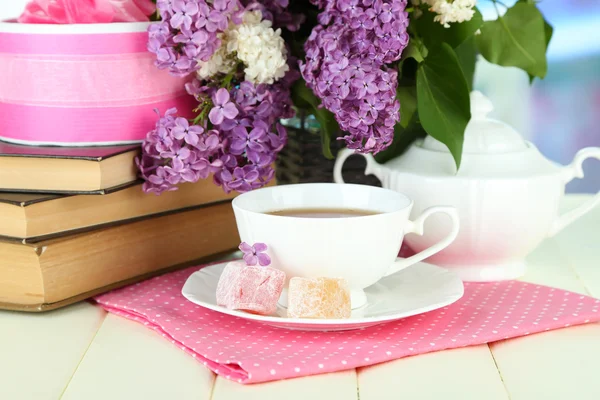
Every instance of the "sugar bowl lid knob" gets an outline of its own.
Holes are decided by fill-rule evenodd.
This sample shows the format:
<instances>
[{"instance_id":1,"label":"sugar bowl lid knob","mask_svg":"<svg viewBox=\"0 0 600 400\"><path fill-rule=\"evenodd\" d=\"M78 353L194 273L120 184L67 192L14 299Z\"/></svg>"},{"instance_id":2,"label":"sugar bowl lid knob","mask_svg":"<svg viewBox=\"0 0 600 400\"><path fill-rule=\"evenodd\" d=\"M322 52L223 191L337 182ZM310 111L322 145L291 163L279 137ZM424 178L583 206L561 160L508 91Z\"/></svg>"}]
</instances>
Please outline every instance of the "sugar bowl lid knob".
<instances>
[{"instance_id":1,"label":"sugar bowl lid knob","mask_svg":"<svg viewBox=\"0 0 600 400\"><path fill-rule=\"evenodd\" d=\"M470 96L471 104L471 113L472 119L483 120L488 119L488 114L494 110L494 107L491 101L479 91L473 91Z\"/></svg>"},{"instance_id":2,"label":"sugar bowl lid knob","mask_svg":"<svg viewBox=\"0 0 600 400\"><path fill-rule=\"evenodd\" d=\"M501 154L522 151L528 148L527 144L520 134L510 126L500 121L488 117L488 114L493 111L494 107L491 101L479 91L473 91L470 96L471 106L471 119L464 132L463 154ZM449 151L442 143L428 135L423 142L422 147L429 150L447 152Z\"/></svg>"}]
</instances>

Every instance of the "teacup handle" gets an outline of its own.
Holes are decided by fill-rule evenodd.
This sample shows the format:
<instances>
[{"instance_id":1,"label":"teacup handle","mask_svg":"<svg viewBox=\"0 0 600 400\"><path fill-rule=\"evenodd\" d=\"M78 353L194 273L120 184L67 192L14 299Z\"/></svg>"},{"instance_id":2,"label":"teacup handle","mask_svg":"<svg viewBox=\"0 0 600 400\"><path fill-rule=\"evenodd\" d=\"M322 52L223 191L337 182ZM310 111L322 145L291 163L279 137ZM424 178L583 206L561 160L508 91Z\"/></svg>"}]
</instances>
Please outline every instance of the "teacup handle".
<instances>
[{"instance_id":1,"label":"teacup handle","mask_svg":"<svg viewBox=\"0 0 600 400\"><path fill-rule=\"evenodd\" d=\"M415 264L439 252L451 244L457 237L459 230L459 218L456 208L448 206L437 206L426 209L415 221L407 221L407 226L404 234L413 233L423 236L424 232L424 224L428 217L437 213L443 213L449 216L452 222L452 228L450 233L442 240L428 248L410 257L404 259L399 258L394 262L385 276L388 276Z\"/></svg>"},{"instance_id":2,"label":"teacup handle","mask_svg":"<svg viewBox=\"0 0 600 400\"><path fill-rule=\"evenodd\" d=\"M376 161L374 157L370 154L366 154L358 153L350 149L345 148L339 151L334 167L334 182L342 184L345 183L342 176L342 168L345 162L350 156L354 155L358 155L362 156L366 159L367 163L365 170L365 175L375 175L378 179L382 180L381 170L380 166Z\"/></svg>"},{"instance_id":3,"label":"teacup handle","mask_svg":"<svg viewBox=\"0 0 600 400\"><path fill-rule=\"evenodd\" d=\"M549 233L549 237L554 236L570 224L585 214L590 211L600 203L600 191L594 197L583 204L559 217L554 223ZM566 167L567 173L565 179L565 184L576 178L580 179L584 177L584 173L582 165L585 160L589 158L595 158L600 160L600 148L596 147L592 147L588 148L584 148L577 153L572 164Z\"/></svg>"}]
</instances>

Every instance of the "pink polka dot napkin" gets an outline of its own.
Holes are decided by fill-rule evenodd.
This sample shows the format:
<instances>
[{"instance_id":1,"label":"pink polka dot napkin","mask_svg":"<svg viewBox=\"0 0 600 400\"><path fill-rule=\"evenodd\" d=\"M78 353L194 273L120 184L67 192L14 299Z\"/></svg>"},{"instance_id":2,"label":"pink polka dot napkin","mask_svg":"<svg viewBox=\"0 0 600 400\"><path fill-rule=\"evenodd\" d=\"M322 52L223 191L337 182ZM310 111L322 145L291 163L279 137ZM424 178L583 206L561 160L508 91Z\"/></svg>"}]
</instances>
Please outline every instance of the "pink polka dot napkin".
<instances>
[{"instance_id":1,"label":"pink polka dot napkin","mask_svg":"<svg viewBox=\"0 0 600 400\"><path fill-rule=\"evenodd\" d=\"M241 383L256 383L343 370L379 363L418 354L491 342L600 320L600 300L557 289L515 281L486 284L465 283L465 295L461 300L447 307L421 315L357 331L339 332L300 332L275 328L209 310L187 301L180 293L186 279L200 267L193 267L156 278L97 297L96 301L108 311L139 322L153 329L218 374Z\"/></svg>"}]
</instances>

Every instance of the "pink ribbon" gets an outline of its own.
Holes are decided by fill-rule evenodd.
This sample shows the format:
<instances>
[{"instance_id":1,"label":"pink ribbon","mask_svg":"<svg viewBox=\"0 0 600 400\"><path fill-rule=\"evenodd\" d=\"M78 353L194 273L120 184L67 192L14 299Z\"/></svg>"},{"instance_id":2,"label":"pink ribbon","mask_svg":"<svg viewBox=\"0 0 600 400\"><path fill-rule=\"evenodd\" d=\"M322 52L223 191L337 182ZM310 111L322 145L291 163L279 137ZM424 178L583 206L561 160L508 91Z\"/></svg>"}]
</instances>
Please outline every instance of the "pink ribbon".
<instances>
[{"instance_id":1,"label":"pink ribbon","mask_svg":"<svg viewBox=\"0 0 600 400\"><path fill-rule=\"evenodd\" d=\"M186 94L177 98L151 104L124 107L78 108L34 106L0 103L0 138L19 143L61 145L86 145L116 143L135 142L142 140L145 136L155 125L157 116L153 109L158 108L163 112L172 107L177 107L183 116L193 108L194 98Z\"/></svg>"},{"instance_id":2,"label":"pink ribbon","mask_svg":"<svg viewBox=\"0 0 600 400\"><path fill-rule=\"evenodd\" d=\"M71 35L59 34L29 34L0 32L0 52L14 54L31 54L74 55L78 56L85 55L108 54L141 53L147 51L147 45L148 33L144 32L91 34L75 34Z\"/></svg>"},{"instance_id":3,"label":"pink ribbon","mask_svg":"<svg viewBox=\"0 0 600 400\"><path fill-rule=\"evenodd\" d=\"M80 56L40 55L19 55L0 53L0 102L13 104L64 107L101 107L128 106L159 103L185 94L184 81L180 78L169 75L166 71L157 69L153 63L154 55L147 52L142 53Z\"/></svg>"},{"instance_id":4,"label":"pink ribbon","mask_svg":"<svg viewBox=\"0 0 600 400\"><path fill-rule=\"evenodd\" d=\"M149 21L148 16L155 12L155 7L151 0L32 0L26 6L25 10L18 20L21 23L37 23L60 24L89 23L128 22L143 21Z\"/></svg>"}]
</instances>

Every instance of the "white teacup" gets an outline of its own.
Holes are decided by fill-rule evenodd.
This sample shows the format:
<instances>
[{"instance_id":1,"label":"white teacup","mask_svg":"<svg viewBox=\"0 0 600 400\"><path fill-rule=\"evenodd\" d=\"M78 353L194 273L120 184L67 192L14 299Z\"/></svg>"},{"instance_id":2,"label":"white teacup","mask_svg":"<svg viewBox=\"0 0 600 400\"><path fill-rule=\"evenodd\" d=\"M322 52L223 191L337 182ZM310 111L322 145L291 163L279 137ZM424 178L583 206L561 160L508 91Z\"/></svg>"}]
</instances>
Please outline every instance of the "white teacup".
<instances>
[{"instance_id":1,"label":"white teacup","mask_svg":"<svg viewBox=\"0 0 600 400\"><path fill-rule=\"evenodd\" d=\"M280 269L286 273L288 280L293 277L315 278L319 277L342 278L347 280L351 289L352 308L358 308L366 304L366 296L363 289L388 276L427 258L445 248L456 238L459 228L458 216L454 207L432 207L424 211L422 215L414 221L408 220L414 202L403 194L386 189L362 185L315 183L269 187L242 194L233 200L233 207L241 240L250 244L261 242L268 245L267 252L272 260L272 267ZM431 214L446 213L452 220L452 231L439 242L406 260L397 258L405 233L423 234L424 222ZM378 214L342 218L309 218L267 214L271 212L298 209L341 209L370 211ZM279 301L283 306L287 305L286 290Z\"/></svg>"}]
</instances>

